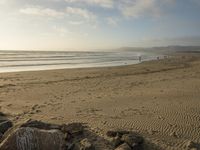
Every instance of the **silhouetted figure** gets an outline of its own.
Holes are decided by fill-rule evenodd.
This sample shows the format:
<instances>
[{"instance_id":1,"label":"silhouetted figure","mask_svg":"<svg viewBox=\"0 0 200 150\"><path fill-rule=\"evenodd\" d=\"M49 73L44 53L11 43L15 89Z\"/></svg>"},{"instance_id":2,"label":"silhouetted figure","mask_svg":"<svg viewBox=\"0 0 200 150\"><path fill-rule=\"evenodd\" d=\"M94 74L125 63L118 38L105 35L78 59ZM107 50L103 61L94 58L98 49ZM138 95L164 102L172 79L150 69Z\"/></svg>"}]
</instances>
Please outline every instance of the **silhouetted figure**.
<instances>
[{"instance_id":1,"label":"silhouetted figure","mask_svg":"<svg viewBox=\"0 0 200 150\"><path fill-rule=\"evenodd\" d=\"M142 58L143 57L139 56L139 62L141 62Z\"/></svg>"},{"instance_id":2,"label":"silhouetted figure","mask_svg":"<svg viewBox=\"0 0 200 150\"><path fill-rule=\"evenodd\" d=\"M157 57L157 61L158 60L161 58Z\"/></svg>"}]
</instances>

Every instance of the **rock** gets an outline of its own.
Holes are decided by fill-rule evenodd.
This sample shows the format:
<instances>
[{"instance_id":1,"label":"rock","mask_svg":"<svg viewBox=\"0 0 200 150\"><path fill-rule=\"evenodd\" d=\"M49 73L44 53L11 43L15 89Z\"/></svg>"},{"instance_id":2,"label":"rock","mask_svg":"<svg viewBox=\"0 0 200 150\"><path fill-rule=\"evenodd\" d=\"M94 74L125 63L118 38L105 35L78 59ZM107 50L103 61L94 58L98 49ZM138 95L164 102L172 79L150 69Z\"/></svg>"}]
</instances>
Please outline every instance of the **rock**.
<instances>
[{"instance_id":1,"label":"rock","mask_svg":"<svg viewBox=\"0 0 200 150\"><path fill-rule=\"evenodd\" d=\"M64 145L65 143L64 138L64 134L58 130L42 130L35 128L25 127L21 127L23 128L18 128L12 132L5 138L4 139L0 145L0 150L64 150Z\"/></svg>"},{"instance_id":2,"label":"rock","mask_svg":"<svg viewBox=\"0 0 200 150\"><path fill-rule=\"evenodd\" d=\"M0 115L0 123L7 121L9 120L5 117L1 117Z\"/></svg>"},{"instance_id":3,"label":"rock","mask_svg":"<svg viewBox=\"0 0 200 150\"><path fill-rule=\"evenodd\" d=\"M82 135L84 130L84 126L80 123L73 123L69 124L64 124L61 129L62 132L66 133L66 132L71 134L73 136Z\"/></svg>"},{"instance_id":4,"label":"rock","mask_svg":"<svg viewBox=\"0 0 200 150\"><path fill-rule=\"evenodd\" d=\"M4 134L0 133L0 141L2 139L3 135Z\"/></svg>"},{"instance_id":5,"label":"rock","mask_svg":"<svg viewBox=\"0 0 200 150\"><path fill-rule=\"evenodd\" d=\"M72 135L70 133L66 132L64 135L64 137L65 141L69 141L72 140Z\"/></svg>"},{"instance_id":6,"label":"rock","mask_svg":"<svg viewBox=\"0 0 200 150\"><path fill-rule=\"evenodd\" d=\"M76 148L75 149L75 144L71 142L67 142L65 145L65 150L75 150Z\"/></svg>"},{"instance_id":7,"label":"rock","mask_svg":"<svg viewBox=\"0 0 200 150\"><path fill-rule=\"evenodd\" d=\"M0 133L4 134L7 130L13 126L12 122L9 120L7 120L0 123Z\"/></svg>"},{"instance_id":8,"label":"rock","mask_svg":"<svg viewBox=\"0 0 200 150\"><path fill-rule=\"evenodd\" d=\"M122 144L115 149L116 150L132 150L130 146L126 143L125 143L123 144Z\"/></svg>"},{"instance_id":9,"label":"rock","mask_svg":"<svg viewBox=\"0 0 200 150\"><path fill-rule=\"evenodd\" d=\"M186 145L189 150L198 149L200 149L200 144L196 143L192 141L188 141L187 145Z\"/></svg>"},{"instance_id":10,"label":"rock","mask_svg":"<svg viewBox=\"0 0 200 150\"><path fill-rule=\"evenodd\" d=\"M20 126L23 127L31 127L41 129L47 130L56 129L61 129L61 126L60 125L50 124L35 120L31 120L31 119L27 121Z\"/></svg>"},{"instance_id":11,"label":"rock","mask_svg":"<svg viewBox=\"0 0 200 150\"><path fill-rule=\"evenodd\" d=\"M121 139L122 141L126 143L132 148L138 149L142 149L142 145L144 141L143 137L140 136L136 134L132 133L128 134L124 134Z\"/></svg>"},{"instance_id":12,"label":"rock","mask_svg":"<svg viewBox=\"0 0 200 150\"><path fill-rule=\"evenodd\" d=\"M115 137L113 137L110 142L111 142L112 146L115 148L119 146L121 144L122 144L121 138L117 136Z\"/></svg>"},{"instance_id":13,"label":"rock","mask_svg":"<svg viewBox=\"0 0 200 150\"><path fill-rule=\"evenodd\" d=\"M0 113L0 117L6 117L6 114L5 114L1 112Z\"/></svg>"},{"instance_id":14,"label":"rock","mask_svg":"<svg viewBox=\"0 0 200 150\"><path fill-rule=\"evenodd\" d=\"M125 134L129 134L130 132L131 131L119 130L109 130L111 131L107 131L106 135L109 137L114 137L119 136L120 137Z\"/></svg>"},{"instance_id":15,"label":"rock","mask_svg":"<svg viewBox=\"0 0 200 150\"><path fill-rule=\"evenodd\" d=\"M107 131L106 135L109 137L116 137L117 136L117 132L115 131Z\"/></svg>"},{"instance_id":16,"label":"rock","mask_svg":"<svg viewBox=\"0 0 200 150\"><path fill-rule=\"evenodd\" d=\"M91 142L88 142L90 141L86 138L84 139L83 139L79 142L77 142L75 143L73 148L71 149L76 150L95 150L95 148Z\"/></svg>"},{"instance_id":17,"label":"rock","mask_svg":"<svg viewBox=\"0 0 200 150\"><path fill-rule=\"evenodd\" d=\"M80 141L80 150L94 150L95 149L91 142L88 142L90 141L86 138Z\"/></svg>"}]
</instances>

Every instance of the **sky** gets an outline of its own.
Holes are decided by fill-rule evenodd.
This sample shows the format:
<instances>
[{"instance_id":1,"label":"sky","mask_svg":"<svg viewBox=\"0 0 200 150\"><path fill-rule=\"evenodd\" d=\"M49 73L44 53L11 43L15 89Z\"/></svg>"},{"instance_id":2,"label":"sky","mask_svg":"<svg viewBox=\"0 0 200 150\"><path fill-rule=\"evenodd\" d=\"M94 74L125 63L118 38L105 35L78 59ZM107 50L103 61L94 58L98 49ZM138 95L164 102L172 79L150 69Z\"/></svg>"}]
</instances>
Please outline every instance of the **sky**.
<instances>
[{"instance_id":1,"label":"sky","mask_svg":"<svg viewBox=\"0 0 200 150\"><path fill-rule=\"evenodd\" d=\"M157 46L180 45L200 45L200 0L0 0L0 49L5 50L67 50L112 49L123 47L150 47Z\"/></svg>"}]
</instances>

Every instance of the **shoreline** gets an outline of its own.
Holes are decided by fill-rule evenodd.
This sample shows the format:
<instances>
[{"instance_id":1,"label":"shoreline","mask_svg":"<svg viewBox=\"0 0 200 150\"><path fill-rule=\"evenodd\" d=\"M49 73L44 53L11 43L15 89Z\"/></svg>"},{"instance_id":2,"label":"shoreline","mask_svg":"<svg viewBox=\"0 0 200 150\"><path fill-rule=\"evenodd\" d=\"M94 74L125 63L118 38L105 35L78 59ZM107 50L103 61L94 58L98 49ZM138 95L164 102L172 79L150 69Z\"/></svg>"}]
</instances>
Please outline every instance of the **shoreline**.
<instances>
[{"instance_id":1,"label":"shoreline","mask_svg":"<svg viewBox=\"0 0 200 150\"><path fill-rule=\"evenodd\" d=\"M200 56L191 55L186 57L178 56L174 58L159 60L155 60L132 65L112 67L94 68L68 69L37 71L6 73L0 73L0 111L7 115L13 122L17 124L31 118L32 119L41 120L46 122L60 124L64 123L77 122L86 123L90 126L92 130L100 136L105 137L105 132L111 129L121 129L140 132L139 133L149 141L150 146L155 145L159 147L158 149L186 149L185 147L189 141L200 142L199 132L199 126L200 122L199 113L200 104L199 100L200 80Z\"/></svg>"},{"instance_id":2,"label":"shoreline","mask_svg":"<svg viewBox=\"0 0 200 150\"><path fill-rule=\"evenodd\" d=\"M106 54L105 53L95 54L98 52L91 52L90 56L86 54L88 53L77 53L73 54L67 53L65 54L52 52L54 53L51 55L41 53L41 55L27 54L26 53L22 55L18 54L19 53L14 53L12 57L9 55L4 57L4 54L0 59L1 63L0 68L0 73L13 72L32 71L53 70L66 69L93 68L98 68L107 67L122 66L136 64L146 61L155 60L159 57L162 59L163 55L155 53L150 53L150 55L147 51L146 53L142 52L138 54L135 52L114 52ZM26 55L27 55L29 59L26 58ZM139 59L142 57L142 60Z\"/></svg>"},{"instance_id":3,"label":"shoreline","mask_svg":"<svg viewBox=\"0 0 200 150\"><path fill-rule=\"evenodd\" d=\"M68 71L73 70L88 70L92 69L90 70L95 69L108 69L117 68L126 67L133 66L145 63L149 63L148 62L150 63L156 61L158 61L166 59L172 59L170 58L158 58L160 59L155 59L142 61L137 63L131 64L116 65L110 66L102 66L92 67L88 67L72 68L63 68L53 69L49 69L33 70L29 70L25 71L27 70L21 71L12 71L4 72L0 72L0 75L3 74L21 73L32 72L44 72L59 71L70 70ZM177 57L175 56L169 56L172 57Z\"/></svg>"}]
</instances>

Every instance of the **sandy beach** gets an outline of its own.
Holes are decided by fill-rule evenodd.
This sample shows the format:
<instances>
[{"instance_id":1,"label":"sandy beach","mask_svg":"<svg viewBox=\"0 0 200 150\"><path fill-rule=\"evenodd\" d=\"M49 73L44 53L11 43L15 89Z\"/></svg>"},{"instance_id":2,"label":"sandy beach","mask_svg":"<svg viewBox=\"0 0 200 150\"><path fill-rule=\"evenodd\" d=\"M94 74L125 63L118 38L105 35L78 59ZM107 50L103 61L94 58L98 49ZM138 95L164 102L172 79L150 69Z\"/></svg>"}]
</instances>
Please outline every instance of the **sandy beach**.
<instances>
[{"instance_id":1,"label":"sandy beach","mask_svg":"<svg viewBox=\"0 0 200 150\"><path fill-rule=\"evenodd\" d=\"M69 69L45 71L20 72L12 73L0 73L0 111L6 114L13 122L18 123L30 118L45 121L51 123L55 123L78 122L87 123L90 128L101 137L105 137L106 131L113 129L124 129L139 132L148 142L148 149L181 150L188 149L187 145L189 141L200 142L200 56L197 54L192 54L188 56L175 56L171 58L160 60L156 60L134 65L115 67L94 68L82 69Z\"/></svg>"}]
</instances>

